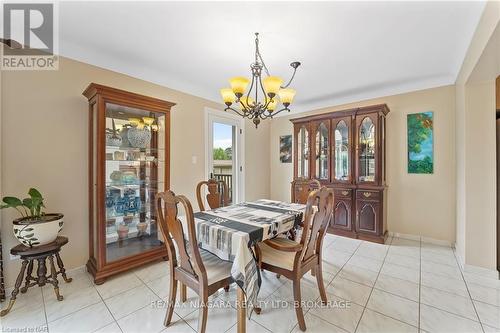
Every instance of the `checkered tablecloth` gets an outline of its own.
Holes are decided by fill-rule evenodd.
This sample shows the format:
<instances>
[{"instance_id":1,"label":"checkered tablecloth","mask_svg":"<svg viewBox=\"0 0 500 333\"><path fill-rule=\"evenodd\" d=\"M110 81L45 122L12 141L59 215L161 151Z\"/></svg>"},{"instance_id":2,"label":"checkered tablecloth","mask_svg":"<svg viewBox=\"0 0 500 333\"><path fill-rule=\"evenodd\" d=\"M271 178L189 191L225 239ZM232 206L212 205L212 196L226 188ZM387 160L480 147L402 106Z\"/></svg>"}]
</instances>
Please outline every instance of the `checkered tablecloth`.
<instances>
[{"instance_id":1,"label":"checkered tablecloth","mask_svg":"<svg viewBox=\"0 0 500 333\"><path fill-rule=\"evenodd\" d=\"M245 292L249 317L256 302L261 283L260 273L252 249L255 244L261 241L272 238L297 226L302 220L306 205L298 204L293 204L282 202L263 199L253 202L246 202L203 212L194 213L198 244L200 247L216 255L220 258L232 262L231 274L237 284Z\"/></svg>"}]
</instances>

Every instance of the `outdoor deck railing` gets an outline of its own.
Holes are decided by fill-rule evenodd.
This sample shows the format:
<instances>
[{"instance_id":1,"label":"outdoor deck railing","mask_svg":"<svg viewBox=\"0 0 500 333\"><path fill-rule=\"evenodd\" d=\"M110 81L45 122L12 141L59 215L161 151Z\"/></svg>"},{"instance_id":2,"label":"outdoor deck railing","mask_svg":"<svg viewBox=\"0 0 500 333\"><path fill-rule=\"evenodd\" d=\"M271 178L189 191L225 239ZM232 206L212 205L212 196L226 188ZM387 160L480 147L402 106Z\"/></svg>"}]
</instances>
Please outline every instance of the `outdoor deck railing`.
<instances>
[{"instance_id":1,"label":"outdoor deck railing","mask_svg":"<svg viewBox=\"0 0 500 333\"><path fill-rule=\"evenodd\" d=\"M230 174L213 174L213 175L215 179L224 181L228 187L229 194L228 192L228 195L230 204L232 201L232 175Z\"/></svg>"}]
</instances>

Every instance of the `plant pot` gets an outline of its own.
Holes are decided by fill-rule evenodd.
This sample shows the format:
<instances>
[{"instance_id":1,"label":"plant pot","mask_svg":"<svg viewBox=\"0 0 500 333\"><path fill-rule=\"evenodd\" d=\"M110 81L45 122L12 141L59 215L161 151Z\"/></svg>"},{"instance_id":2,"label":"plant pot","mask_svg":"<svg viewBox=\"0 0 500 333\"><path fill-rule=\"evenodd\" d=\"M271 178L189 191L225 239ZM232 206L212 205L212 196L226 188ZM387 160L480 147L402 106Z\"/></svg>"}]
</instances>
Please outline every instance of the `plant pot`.
<instances>
[{"instance_id":1,"label":"plant pot","mask_svg":"<svg viewBox=\"0 0 500 333\"><path fill-rule=\"evenodd\" d=\"M137 224L137 229L140 233L144 233L147 229L147 225L149 225L145 222L140 222L138 223Z\"/></svg>"},{"instance_id":2,"label":"plant pot","mask_svg":"<svg viewBox=\"0 0 500 333\"><path fill-rule=\"evenodd\" d=\"M127 238L129 231L129 227L126 225L119 225L117 229L118 237L121 241L122 240L126 238Z\"/></svg>"},{"instance_id":3,"label":"plant pot","mask_svg":"<svg viewBox=\"0 0 500 333\"><path fill-rule=\"evenodd\" d=\"M46 214L36 220L33 220L29 218L20 218L13 221L13 229L15 237L24 245L31 247L35 247L51 243L56 239L63 226L63 214L54 213L56 214Z\"/></svg>"}]
</instances>

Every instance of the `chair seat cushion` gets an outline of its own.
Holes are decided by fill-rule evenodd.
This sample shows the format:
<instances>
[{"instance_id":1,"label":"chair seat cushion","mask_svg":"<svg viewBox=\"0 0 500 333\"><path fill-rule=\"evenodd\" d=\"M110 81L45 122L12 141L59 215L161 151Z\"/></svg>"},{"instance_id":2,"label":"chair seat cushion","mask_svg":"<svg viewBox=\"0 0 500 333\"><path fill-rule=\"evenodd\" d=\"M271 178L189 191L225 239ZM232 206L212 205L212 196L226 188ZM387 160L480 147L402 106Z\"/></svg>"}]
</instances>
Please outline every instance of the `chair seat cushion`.
<instances>
[{"instance_id":1,"label":"chair seat cushion","mask_svg":"<svg viewBox=\"0 0 500 333\"><path fill-rule=\"evenodd\" d=\"M287 252L278 250L271 247L264 242L258 244L261 251L262 262L274 266L286 269L292 271L293 267L294 260L297 252ZM285 238L276 238L268 241L268 242L272 242L281 246L295 246L300 244L296 242Z\"/></svg>"},{"instance_id":2,"label":"chair seat cushion","mask_svg":"<svg viewBox=\"0 0 500 333\"><path fill-rule=\"evenodd\" d=\"M231 277L231 269L232 263L227 261L222 260L213 254L205 250L200 249L200 254L207 273L207 279L209 285L213 284L221 280Z\"/></svg>"}]
</instances>

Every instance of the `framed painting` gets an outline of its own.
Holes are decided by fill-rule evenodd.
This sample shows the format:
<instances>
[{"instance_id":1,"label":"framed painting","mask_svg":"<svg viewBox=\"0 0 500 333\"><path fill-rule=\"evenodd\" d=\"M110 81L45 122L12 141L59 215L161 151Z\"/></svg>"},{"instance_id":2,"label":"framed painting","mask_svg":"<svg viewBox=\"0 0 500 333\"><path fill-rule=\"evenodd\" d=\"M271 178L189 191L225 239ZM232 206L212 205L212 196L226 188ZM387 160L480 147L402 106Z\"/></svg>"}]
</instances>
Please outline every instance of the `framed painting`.
<instances>
[{"instance_id":1,"label":"framed painting","mask_svg":"<svg viewBox=\"0 0 500 333\"><path fill-rule=\"evenodd\" d=\"M433 135L433 112L421 112L423 113L409 114L407 116L407 124L408 166L408 173L413 174L433 174L434 168Z\"/></svg>"},{"instance_id":2,"label":"framed painting","mask_svg":"<svg viewBox=\"0 0 500 333\"><path fill-rule=\"evenodd\" d=\"M280 162L283 163L292 163L292 135L283 135L285 136L280 136Z\"/></svg>"}]
</instances>

